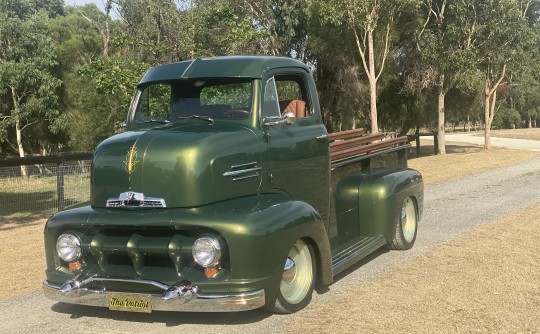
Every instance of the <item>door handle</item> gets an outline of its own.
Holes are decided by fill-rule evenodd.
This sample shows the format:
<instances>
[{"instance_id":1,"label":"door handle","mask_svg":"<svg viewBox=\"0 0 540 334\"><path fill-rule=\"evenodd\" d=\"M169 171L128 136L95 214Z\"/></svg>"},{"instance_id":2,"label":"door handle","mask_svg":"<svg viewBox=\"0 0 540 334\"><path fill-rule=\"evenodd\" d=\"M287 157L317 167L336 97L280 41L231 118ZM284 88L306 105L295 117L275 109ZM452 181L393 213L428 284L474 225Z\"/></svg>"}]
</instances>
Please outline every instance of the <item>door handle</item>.
<instances>
[{"instance_id":1,"label":"door handle","mask_svg":"<svg viewBox=\"0 0 540 334\"><path fill-rule=\"evenodd\" d=\"M315 140L322 141L328 138L328 135L326 134L321 135L314 138L317 139Z\"/></svg>"}]
</instances>

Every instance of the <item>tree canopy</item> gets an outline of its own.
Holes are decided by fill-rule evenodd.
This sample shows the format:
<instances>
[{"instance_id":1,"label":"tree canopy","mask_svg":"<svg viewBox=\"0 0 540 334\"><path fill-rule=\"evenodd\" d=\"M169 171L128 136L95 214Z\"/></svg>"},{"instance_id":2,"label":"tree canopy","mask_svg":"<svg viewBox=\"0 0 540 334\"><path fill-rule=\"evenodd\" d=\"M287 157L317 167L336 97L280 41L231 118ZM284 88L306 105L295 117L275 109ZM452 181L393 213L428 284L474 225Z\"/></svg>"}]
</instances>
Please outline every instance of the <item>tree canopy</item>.
<instances>
[{"instance_id":1,"label":"tree canopy","mask_svg":"<svg viewBox=\"0 0 540 334\"><path fill-rule=\"evenodd\" d=\"M486 148L490 147L489 137L491 127L535 127L540 115L540 26L540 0L384 0L297 0L105 0L105 11L100 11L95 5L65 6L62 0L11 0L0 2L0 156L46 154L50 152L72 150L92 150L101 140L121 130L135 85L148 67L192 58L244 54L278 55L296 58L305 62L313 69L325 122L329 131L364 127L373 132L390 132L404 134L420 129L439 132L439 152L445 153L444 133L457 124L486 129Z\"/></svg>"}]
</instances>

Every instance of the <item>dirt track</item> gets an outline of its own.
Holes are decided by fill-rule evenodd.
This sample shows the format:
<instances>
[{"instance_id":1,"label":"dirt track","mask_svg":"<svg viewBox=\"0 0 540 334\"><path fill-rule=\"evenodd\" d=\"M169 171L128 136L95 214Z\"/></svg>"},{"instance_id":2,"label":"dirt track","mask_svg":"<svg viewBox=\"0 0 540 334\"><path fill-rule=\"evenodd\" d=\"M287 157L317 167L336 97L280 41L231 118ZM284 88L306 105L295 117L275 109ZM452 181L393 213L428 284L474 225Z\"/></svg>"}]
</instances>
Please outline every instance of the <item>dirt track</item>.
<instances>
[{"instance_id":1,"label":"dirt track","mask_svg":"<svg viewBox=\"0 0 540 334\"><path fill-rule=\"evenodd\" d=\"M232 314L200 314L156 313L149 315L119 313L101 309L59 304L46 300L39 293L1 302L0 332L5 333L139 333L196 332L200 334L220 332L251 333L271 333L288 331L299 332L351 332L363 329L379 330L386 332L395 328L396 322L379 322L363 313L361 308L352 308L351 304L367 303L363 306L375 314L381 313L383 317L399 319L396 314L412 324L411 331L428 332L439 330L445 332L468 331L452 322L436 327L437 313L445 317L445 312L460 311L448 308L448 301L438 304L439 297L448 296L449 287L471 286L465 278L475 276L458 276L468 271L458 266L446 273L449 284L436 283L434 279L445 273L443 267L450 267L451 262L444 262L445 257L440 257L435 249L467 231L514 213L540 202L540 158L521 164L429 187L426 191L425 216L421 223L417 244L413 250L406 252L377 252L370 258L337 277L337 281L326 290L315 294L313 302L305 311L291 316L274 316L260 311ZM405 290L400 284L394 285L388 277L404 274L406 284L416 288L405 291L427 297L419 300L420 305L425 300L434 303L420 315L422 319L415 318L419 313L410 312L398 301L392 300ZM450 243L450 255L453 250L469 259L483 263L481 239L472 237L476 242ZM463 308L463 316L454 313L456 321L462 318L476 321L477 330L490 332L500 330L494 317L477 318L483 313L469 313L470 309ZM515 291L514 305L518 306L519 298L532 298L532 303L522 305L538 315L539 295L519 296L528 291L539 291L537 286L532 285L531 290ZM533 231L522 232L514 245L502 237L499 244L509 250L517 250L521 236L536 237L537 233ZM525 262L523 268L538 268L538 245L530 244L533 248L527 251L532 262ZM386 292L374 299L349 297L362 292L357 288L373 292L379 289ZM520 327L507 327L512 330L527 331L538 330L537 323L531 322ZM436 272L429 270L417 278L411 277L421 268L430 268L429 265L418 265L418 261L431 263ZM500 313L499 317L519 326L520 318ZM465 290L465 294L454 301L453 307L459 304L459 298L475 297L474 292ZM466 304L475 305L476 301L465 299ZM522 217L510 220L519 225ZM499 291L507 297L509 291ZM493 303L507 300L492 299ZM479 279L494 276L490 274ZM521 288L512 285L507 288ZM481 287L490 284L477 284ZM347 314L345 319L338 317ZM22 261L20 270L24 270ZM413 303L409 307L419 306ZM534 219L531 224L539 222Z\"/></svg>"}]
</instances>

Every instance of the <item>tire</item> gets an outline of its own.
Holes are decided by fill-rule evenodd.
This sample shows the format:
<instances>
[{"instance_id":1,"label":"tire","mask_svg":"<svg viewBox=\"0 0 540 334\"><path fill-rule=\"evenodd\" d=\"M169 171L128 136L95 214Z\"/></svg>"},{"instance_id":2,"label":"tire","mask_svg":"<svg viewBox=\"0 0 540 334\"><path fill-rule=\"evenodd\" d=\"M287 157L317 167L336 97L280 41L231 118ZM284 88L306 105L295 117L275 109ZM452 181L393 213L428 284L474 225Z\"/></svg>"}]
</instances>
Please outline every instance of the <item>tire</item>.
<instances>
[{"instance_id":1,"label":"tire","mask_svg":"<svg viewBox=\"0 0 540 334\"><path fill-rule=\"evenodd\" d=\"M404 201L401 208L397 214L395 232L393 240L387 244L387 248L397 250L406 250L412 248L416 240L418 223L418 215L415 202L412 197L407 197Z\"/></svg>"},{"instance_id":2,"label":"tire","mask_svg":"<svg viewBox=\"0 0 540 334\"><path fill-rule=\"evenodd\" d=\"M315 284L316 270L316 262L313 249L310 245L299 239L295 243L291 249L285 262L284 269L280 283L279 291L276 299L265 307L269 312L286 314L296 312L304 308L310 303Z\"/></svg>"}]
</instances>

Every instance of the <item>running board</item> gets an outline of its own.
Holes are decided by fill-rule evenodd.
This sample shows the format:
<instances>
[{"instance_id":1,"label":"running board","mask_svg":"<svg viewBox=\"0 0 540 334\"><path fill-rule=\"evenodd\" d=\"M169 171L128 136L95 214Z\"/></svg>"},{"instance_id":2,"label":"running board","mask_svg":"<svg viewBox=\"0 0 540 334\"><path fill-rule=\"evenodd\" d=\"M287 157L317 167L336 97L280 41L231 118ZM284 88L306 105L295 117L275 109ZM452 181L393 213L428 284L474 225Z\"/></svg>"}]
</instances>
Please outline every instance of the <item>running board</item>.
<instances>
[{"instance_id":1,"label":"running board","mask_svg":"<svg viewBox=\"0 0 540 334\"><path fill-rule=\"evenodd\" d=\"M333 275L335 276L349 267L353 264L364 258L379 248L387 243L386 239L381 236L377 236L373 237L360 237L345 246L336 254L332 256Z\"/></svg>"}]
</instances>

